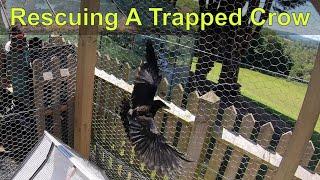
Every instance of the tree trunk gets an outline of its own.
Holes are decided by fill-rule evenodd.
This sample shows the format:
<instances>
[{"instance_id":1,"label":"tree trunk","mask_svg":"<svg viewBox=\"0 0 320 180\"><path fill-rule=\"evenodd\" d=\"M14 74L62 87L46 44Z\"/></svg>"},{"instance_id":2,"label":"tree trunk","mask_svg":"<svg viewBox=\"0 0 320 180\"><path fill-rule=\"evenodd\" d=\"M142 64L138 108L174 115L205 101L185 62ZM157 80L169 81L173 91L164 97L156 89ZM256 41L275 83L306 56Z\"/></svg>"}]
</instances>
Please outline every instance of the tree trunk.
<instances>
[{"instance_id":1,"label":"tree trunk","mask_svg":"<svg viewBox=\"0 0 320 180\"><path fill-rule=\"evenodd\" d=\"M199 32L198 47L199 51L195 74L195 79L198 83L193 83L200 92L205 91L203 88L205 86L207 74L211 71L214 66L214 62L222 62L222 66L218 88L223 95L227 91L228 95L232 90L235 94L239 94L240 86L238 83L238 77L241 60L241 57L245 56L251 40L257 37L263 27L255 27L250 21L250 15L253 9L259 7L260 0L254 0L249 3L247 14L243 18L242 26L232 26L228 24L220 27L215 25L209 27L205 30ZM246 5L246 1L242 2L233 0L223 0L217 1L209 0L208 8L206 8L206 0L199 0L200 13L209 12L215 14L218 12L223 12L227 14L227 16L233 12L236 12L238 8L242 8ZM267 0L264 5L264 9L269 12L273 0ZM261 20L268 18L265 15L260 17Z\"/></svg>"}]
</instances>

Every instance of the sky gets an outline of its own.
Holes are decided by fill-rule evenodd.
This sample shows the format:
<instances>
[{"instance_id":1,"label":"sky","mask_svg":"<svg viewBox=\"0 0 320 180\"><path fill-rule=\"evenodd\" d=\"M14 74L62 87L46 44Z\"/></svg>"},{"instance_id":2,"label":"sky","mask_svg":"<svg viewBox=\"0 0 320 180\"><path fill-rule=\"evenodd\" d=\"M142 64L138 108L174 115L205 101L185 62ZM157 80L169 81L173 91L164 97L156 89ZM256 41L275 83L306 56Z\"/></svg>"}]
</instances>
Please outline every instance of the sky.
<instances>
[{"instance_id":1,"label":"sky","mask_svg":"<svg viewBox=\"0 0 320 180\"><path fill-rule=\"evenodd\" d=\"M308 3L304 6L301 6L289 11L289 13L296 12L300 12L304 13L309 12L311 13L311 16L307 27L301 27L303 26L296 27L298 26L293 25L293 23L286 27L282 26L280 26L276 23L272 26L271 27L267 26L271 29L287 32L288 32L300 35L304 37L309 38L320 41L320 16L319 14L310 2L306 2Z\"/></svg>"},{"instance_id":2,"label":"sky","mask_svg":"<svg viewBox=\"0 0 320 180\"><path fill-rule=\"evenodd\" d=\"M320 41L320 35L301 35L304 37L318 41Z\"/></svg>"}]
</instances>

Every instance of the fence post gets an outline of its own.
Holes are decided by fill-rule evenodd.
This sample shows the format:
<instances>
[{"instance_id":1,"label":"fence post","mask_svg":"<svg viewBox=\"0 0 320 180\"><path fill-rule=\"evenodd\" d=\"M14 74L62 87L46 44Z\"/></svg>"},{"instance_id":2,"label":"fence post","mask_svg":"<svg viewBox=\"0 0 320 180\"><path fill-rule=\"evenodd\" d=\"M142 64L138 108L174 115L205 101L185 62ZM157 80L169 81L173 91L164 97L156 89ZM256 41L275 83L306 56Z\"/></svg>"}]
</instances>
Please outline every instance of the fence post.
<instances>
[{"instance_id":1,"label":"fence post","mask_svg":"<svg viewBox=\"0 0 320 180\"><path fill-rule=\"evenodd\" d=\"M74 136L74 144L75 150L81 154L85 158L89 158L90 150L91 129L92 115L93 90L94 86L94 74L95 66L97 59L97 48L98 26L94 25L95 26L80 26L79 31L78 55L77 72L77 77L75 107L75 113ZM88 8L88 15L92 12L98 12L100 5L100 1L82 0L81 3L81 12L84 13L84 8ZM91 21L91 17L87 20ZM82 22L85 19L81 19ZM90 22L87 24L92 24Z\"/></svg>"},{"instance_id":2,"label":"fence post","mask_svg":"<svg viewBox=\"0 0 320 180\"><path fill-rule=\"evenodd\" d=\"M293 179L295 172L299 165L301 158L303 157L304 151L312 135L317 121L319 117L320 111L320 50L320 46L319 46L314 69L311 75L311 79L309 85L302 107L297 121L291 138L290 139L288 147L281 162L278 170L276 174L273 179L278 180L289 179Z\"/></svg>"},{"instance_id":3,"label":"fence post","mask_svg":"<svg viewBox=\"0 0 320 180\"><path fill-rule=\"evenodd\" d=\"M181 179L192 179L192 178L195 173L199 159L200 159L202 149L205 142L206 136L210 133L208 133L213 119L215 118L218 112L219 102L220 104L220 98L212 91L211 91L206 94L200 97L195 121L193 127L187 150L187 153L188 157L194 162L188 163L186 163L184 167L185 169L185 173Z\"/></svg>"},{"instance_id":4,"label":"fence post","mask_svg":"<svg viewBox=\"0 0 320 180\"><path fill-rule=\"evenodd\" d=\"M319 0L311 0L311 2L316 10L317 10L319 14L320 16L320 4Z\"/></svg>"}]
</instances>

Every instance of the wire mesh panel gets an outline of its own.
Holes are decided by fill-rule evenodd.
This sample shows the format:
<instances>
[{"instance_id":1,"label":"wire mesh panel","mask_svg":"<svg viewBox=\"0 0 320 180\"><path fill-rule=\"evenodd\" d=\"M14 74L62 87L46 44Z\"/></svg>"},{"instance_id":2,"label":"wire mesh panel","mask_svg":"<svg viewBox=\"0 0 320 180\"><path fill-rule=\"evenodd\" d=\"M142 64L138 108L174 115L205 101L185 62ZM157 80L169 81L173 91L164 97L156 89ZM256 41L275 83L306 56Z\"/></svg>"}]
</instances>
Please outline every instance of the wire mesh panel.
<instances>
[{"instance_id":1,"label":"wire mesh panel","mask_svg":"<svg viewBox=\"0 0 320 180\"><path fill-rule=\"evenodd\" d=\"M27 156L43 134L44 130L49 131L70 145L73 143L73 117L75 85L76 61L75 46L66 42L61 36L51 35L26 35L20 26L15 26L10 29L9 39L1 44L1 68L0 121L0 179L10 179L16 169Z\"/></svg>"},{"instance_id":2,"label":"wire mesh panel","mask_svg":"<svg viewBox=\"0 0 320 180\"><path fill-rule=\"evenodd\" d=\"M132 7L138 8L144 25L135 27L134 33L103 33L99 39L99 60L97 64L95 84L92 147L91 158L111 176L116 179L263 179L271 179L277 170L287 147L305 95L318 50L319 42L314 35L319 35L319 26L314 23L319 17L310 2L296 1L287 4L282 1L198 1L106 1L114 9L118 9L119 13L127 14ZM193 161L182 163L182 168L167 174L157 173L157 169L150 169L139 159L135 148L128 138L119 115L122 100L131 96L136 72L145 58L145 43L150 38L153 42L163 78L158 88L157 96L170 104L169 109L159 110L155 117L156 126L169 143ZM221 11L229 15L242 7L244 23L240 26L234 27L227 23L225 26L210 26L202 31L198 25L188 31L185 26L166 26L162 24L156 27L151 26L153 16L148 11L148 7L162 7L164 12L210 12L214 14ZM256 26L248 19L250 14L257 6L269 12L315 12L311 15L310 26L301 31L301 27L290 26L283 29L272 26ZM310 141L305 148L305 152L295 175L296 179L318 179L319 141L317 126ZM264 15L258 15L258 21L269 19Z\"/></svg>"}]
</instances>

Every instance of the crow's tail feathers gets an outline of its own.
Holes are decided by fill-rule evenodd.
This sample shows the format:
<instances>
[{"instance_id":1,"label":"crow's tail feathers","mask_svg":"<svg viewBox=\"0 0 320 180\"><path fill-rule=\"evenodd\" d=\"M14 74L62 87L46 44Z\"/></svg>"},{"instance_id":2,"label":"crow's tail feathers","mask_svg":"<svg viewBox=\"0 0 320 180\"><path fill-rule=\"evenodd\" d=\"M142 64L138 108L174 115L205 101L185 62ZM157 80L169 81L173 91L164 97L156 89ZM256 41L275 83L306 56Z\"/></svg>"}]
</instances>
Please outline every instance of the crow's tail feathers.
<instances>
[{"instance_id":1,"label":"crow's tail feathers","mask_svg":"<svg viewBox=\"0 0 320 180\"><path fill-rule=\"evenodd\" d=\"M146 59L148 63L156 65L157 61L157 57L155 51L155 49L154 49L152 40L148 39L146 43Z\"/></svg>"},{"instance_id":2,"label":"crow's tail feathers","mask_svg":"<svg viewBox=\"0 0 320 180\"><path fill-rule=\"evenodd\" d=\"M136 154L139 159L144 162L149 169L155 170L159 173L163 175L172 175L176 173L181 169L183 161L186 162L192 162L186 158L183 154L179 152L173 147L166 143L166 139L162 135L154 133L147 129L143 126L137 121L133 121L129 120L130 130L129 135L131 141L135 148Z\"/></svg>"}]
</instances>

